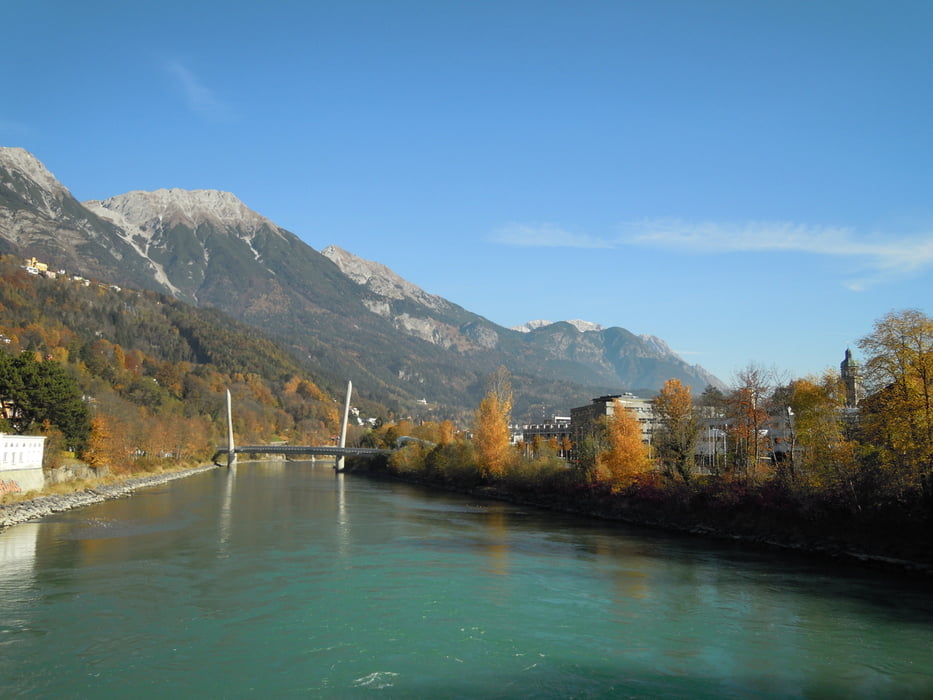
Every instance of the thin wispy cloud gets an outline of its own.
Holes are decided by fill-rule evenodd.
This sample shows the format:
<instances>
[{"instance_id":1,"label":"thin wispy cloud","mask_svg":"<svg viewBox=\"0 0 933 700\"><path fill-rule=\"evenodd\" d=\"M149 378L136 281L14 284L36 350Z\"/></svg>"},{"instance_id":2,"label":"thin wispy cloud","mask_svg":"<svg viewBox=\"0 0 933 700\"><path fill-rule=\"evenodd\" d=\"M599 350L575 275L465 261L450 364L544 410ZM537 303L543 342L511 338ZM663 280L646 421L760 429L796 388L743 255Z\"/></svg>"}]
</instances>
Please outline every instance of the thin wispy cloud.
<instances>
[{"instance_id":1,"label":"thin wispy cloud","mask_svg":"<svg viewBox=\"0 0 933 700\"><path fill-rule=\"evenodd\" d=\"M815 226L784 222L747 222L739 224L693 223L676 220L654 220L625 225L619 243L627 245L637 245L704 254L739 252L790 252L848 258L858 262L863 274L845 283L850 289L859 290L900 277L918 274L933 265L933 233L920 236L860 236L852 228Z\"/></svg>"},{"instance_id":2,"label":"thin wispy cloud","mask_svg":"<svg viewBox=\"0 0 933 700\"><path fill-rule=\"evenodd\" d=\"M169 60L164 63L164 68L181 92L189 108L200 116L211 119L220 119L228 117L230 112L228 106L217 97L214 92L204 85L201 81L187 66L176 60Z\"/></svg>"},{"instance_id":3,"label":"thin wispy cloud","mask_svg":"<svg viewBox=\"0 0 933 700\"><path fill-rule=\"evenodd\" d=\"M647 247L699 255L734 253L795 253L850 259L856 267L852 278L844 282L848 288L857 291L900 278L914 276L933 267L933 232L915 236L876 235L865 236L848 227L816 226L787 222L752 221L739 223L691 222L675 219L655 219L623 224L615 237L602 237L570 232L553 224L510 224L499 229L491 236L491 240L500 244L518 247L546 247L606 249L633 246Z\"/></svg>"},{"instance_id":4,"label":"thin wispy cloud","mask_svg":"<svg viewBox=\"0 0 933 700\"><path fill-rule=\"evenodd\" d=\"M499 244L517 247L583 248L591 249L596 248L610 248L614 247L611 241L583 234L572 233L552 224L509 224L492 233L491 240Z\"/></svg>"}]
</instances>

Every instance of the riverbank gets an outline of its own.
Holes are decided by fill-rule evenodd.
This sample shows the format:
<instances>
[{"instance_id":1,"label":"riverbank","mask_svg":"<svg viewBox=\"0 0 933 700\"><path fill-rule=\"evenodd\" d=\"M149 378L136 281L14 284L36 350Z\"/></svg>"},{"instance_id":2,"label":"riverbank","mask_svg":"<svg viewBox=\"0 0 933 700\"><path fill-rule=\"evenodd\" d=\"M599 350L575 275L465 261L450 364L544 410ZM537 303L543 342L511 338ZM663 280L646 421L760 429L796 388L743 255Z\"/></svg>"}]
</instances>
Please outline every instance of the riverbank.
<instances>
[{"instance_id":1,"label":"riverbank","mask_svg":"<svg viewBox=\"0 0 933 700\"><path fill-rule=\"evenodd\" d=\"M928 532L909 529L884 519L855 519L849 514L805 506L788 498L764 497L763 491L727 492L728 499L712 491L666 491L647 489L625 493L616 493L598 486L567 483L558 488L523 488L519 485L500 482L491 484L458 484L414 473L402 473L389 469L355 465L353 472L372 478L394 480L461 494L680 534L741 544L745 546L810 556L856 566L933 577L933 543Z\"/></svg>"},{"instance_id":2,"label":"riverbank","mask_svg":"<svg viewBox=\"0 0 933 700\"><path fill-rule=\"evenodd\" d=\"M209 470L217 468L215 464L210 464L155 474L132 477L113 483L97 483L91 486L68 493L40 495L32 499L4 504L0 505L0 530L52 514L104 501L128 496L138 489L162 484Z\"/></svg>"},{"instance_id":3,"label":"riverbank","mask_svg":"<svg viewBox=\"0 0 933 700\"><path fill-rule=\"evenodd\" d=\"M553 494L540 498L526 494L511 494L500 489L486 487L473 491L477 495L532 506L675 533L742 544L747 546L810 556L854 565L933 577L933 561L929 558L928 544L918 540L929 539L926 533L901 533L899 537L886 531L866 532L864 527L846 527L846 523L833 521L832 516L820 518L791 509L785 511L764 507L759 503L750 502L696 507L689 503L664 501L595 493L575 495L581 499L576 504L566 499L566 494Z\"/></svg>"}]
</instances>

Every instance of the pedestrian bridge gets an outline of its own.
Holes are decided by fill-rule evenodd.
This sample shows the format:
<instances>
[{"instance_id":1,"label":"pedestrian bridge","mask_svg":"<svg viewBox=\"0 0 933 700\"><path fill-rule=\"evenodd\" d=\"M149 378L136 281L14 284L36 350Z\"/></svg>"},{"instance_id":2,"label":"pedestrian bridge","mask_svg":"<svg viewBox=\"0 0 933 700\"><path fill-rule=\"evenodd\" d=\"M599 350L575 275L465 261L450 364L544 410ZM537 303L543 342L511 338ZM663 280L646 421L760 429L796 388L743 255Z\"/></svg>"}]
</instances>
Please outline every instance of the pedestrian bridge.
<instances>
[{"instance_id":1,"label":"pedestrian bridge","mask_svg":"<svg viewBox=\"0 0 933 700\"><path fill-rule=\"evenodd\" d=\"M371 457L390 454L393 450L374 448L350 447L345 446L348 419L352 389L352 382L348 381L346 399L340 436L338 445L310 446L297 446L280 443L265 445L235 445L234 438L231 395L228 389L226 393L227 423L228 446L219 448L211 460L218 465L217 458L226 453L228 467L235 465L238 454L279 454L287 456L332 456L336 458L335 469L343 471L344 456Z\"/></svg>"},{"instance_id":2,"label":"pedestrian bridge","mask_svg":"<svg viewBox=\"0 0 933 700\"><path fill-rule=\"evenodd\" d=\"M268 445L236 445L232 451L227 447L219 447L212 460L216 463L218 458L222 455L237 454L279 454L287 456L299 456L370 457L391 454L392 450L376 448L325 446L303 446L280 444L272 444Z\"/></svg>"}]
</instances>

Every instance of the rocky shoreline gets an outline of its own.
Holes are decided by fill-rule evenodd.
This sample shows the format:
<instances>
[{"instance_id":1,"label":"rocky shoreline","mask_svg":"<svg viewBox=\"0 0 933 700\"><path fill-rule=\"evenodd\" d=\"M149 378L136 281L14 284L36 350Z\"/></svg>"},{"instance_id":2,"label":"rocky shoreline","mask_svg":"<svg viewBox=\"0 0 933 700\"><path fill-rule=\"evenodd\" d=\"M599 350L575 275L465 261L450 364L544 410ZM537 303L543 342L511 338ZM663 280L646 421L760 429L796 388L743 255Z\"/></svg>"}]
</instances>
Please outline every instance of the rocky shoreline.
<instances>
[{"instance_id":1,"label":"rocky shoreline","mask_svg":"<svg viewBox=\"0 0 933 700\"><path fill-rule=\"evenodd\" d=\"M209 464L177 471L131 478L115 484L100 485L71 493L40 496L30 500L0 505L0 530L52 514L104 501L128 496L138 489L158 485L216 468L215 464Z\"/></svg>"}]
</instances>

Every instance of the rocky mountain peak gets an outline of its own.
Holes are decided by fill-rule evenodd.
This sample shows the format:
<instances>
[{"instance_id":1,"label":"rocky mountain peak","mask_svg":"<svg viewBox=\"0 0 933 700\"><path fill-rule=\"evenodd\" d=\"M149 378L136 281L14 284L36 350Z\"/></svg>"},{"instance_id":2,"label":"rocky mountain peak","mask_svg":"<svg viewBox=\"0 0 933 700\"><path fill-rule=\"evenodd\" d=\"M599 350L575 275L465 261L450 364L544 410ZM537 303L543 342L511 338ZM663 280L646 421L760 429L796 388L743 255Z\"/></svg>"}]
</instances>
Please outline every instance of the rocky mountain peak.
<instances>
[{"instance_id":1,"label":"rocky mountain peak","mask_svg":"<svg viewBox=\"0 0 933 700\"><path fill-rule=\"evenodd\" d=\"M55 218L60 211L62 199L71 198L70 193L38 159L26 150L18 147L0 147L0 189L6 189L20 199L35 207L46 215Z\"/></svg>"},{"instance_id":2,"label":"rocky mountain peak","mask_svg":"<svg viewBox=\"0 0 933 700\"><path fill-rule=\"evenodd\" d=\"M437 310L449 306L448 302L440 297L432 295L404 279L383 264L362 259L335 245L330 245L320 252L335 263L344 274L358 284L366 288L372 293L394 300L411 300L431 309Z\"/></svg>"},{"instance_id":3,"label":"rocky mountain peak","mask_svg":"<svg viewBox=\"0 0 933 700\"><path fill-rule=\"evenodd\" d=\"M152 191L133 191L104 200L84 202L85 206L102 216L111 211L124 221L144 229L155 227L156 223L182 224L193 229L204 224L213 224L225 228L236 228L248 232L265 226L274 230L279 229L272 222L247 207L241 200L231 193L217 190L189 190L171 188Z\"/></svg>"},{"instance_id":4,"label":"rocky mountain peak","mask_svg":"<svg viewBox=\"0 0 933 700\"><path fill-rule=\"evenodd\" d=\"M64 193L68 191L57 179L34 155L22 148L16 147L0 147L0 165L9 170L20 174L49 192Z\"/></svg>"}]
</instances>

